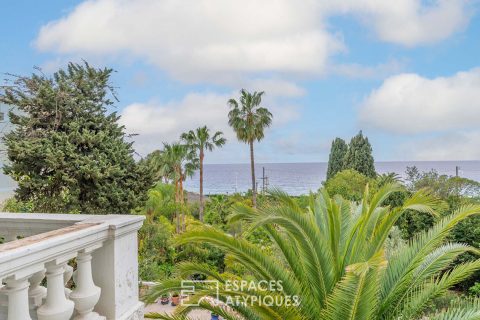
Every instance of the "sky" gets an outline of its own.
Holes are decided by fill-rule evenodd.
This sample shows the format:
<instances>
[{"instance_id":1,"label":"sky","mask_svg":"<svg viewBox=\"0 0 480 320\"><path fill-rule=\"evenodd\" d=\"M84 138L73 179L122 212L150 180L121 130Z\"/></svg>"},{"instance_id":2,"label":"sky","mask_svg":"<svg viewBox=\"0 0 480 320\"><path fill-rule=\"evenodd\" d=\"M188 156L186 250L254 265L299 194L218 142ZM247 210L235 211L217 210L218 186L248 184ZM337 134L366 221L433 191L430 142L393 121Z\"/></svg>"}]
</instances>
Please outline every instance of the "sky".
<instances>
[{"instance_id":1,"label":"sky","mask_svg":"<svg viewBox=\"0 0 480 320\"><path fill-rule=\"evenodd\" d=\"M0 5L2 36L0 42L0 72L29 75L38 67L48 75L72 62L87 61L96 67L109 67L115 70L111 80L116 87L119 100L115 107L128 133L135 133L135 150L141 157L162 146L162 142L173 142L185 131L205 125L213 131L222 130L229 141L226 146L207 155L205 163L245 163L249 161L248 146L237 141L227 122L228 99L238 97L239 89L266 91L262 104L274 114L273 126L267 130L265 139L255 145L258 162L327 162L331 142L336 136L348 140L360 130L370 139L376 161L431 160L480 160L480 20L477 1L457 0L261 0L130 0L47 1L5 0Z\"/></svg>"}]
</instances>

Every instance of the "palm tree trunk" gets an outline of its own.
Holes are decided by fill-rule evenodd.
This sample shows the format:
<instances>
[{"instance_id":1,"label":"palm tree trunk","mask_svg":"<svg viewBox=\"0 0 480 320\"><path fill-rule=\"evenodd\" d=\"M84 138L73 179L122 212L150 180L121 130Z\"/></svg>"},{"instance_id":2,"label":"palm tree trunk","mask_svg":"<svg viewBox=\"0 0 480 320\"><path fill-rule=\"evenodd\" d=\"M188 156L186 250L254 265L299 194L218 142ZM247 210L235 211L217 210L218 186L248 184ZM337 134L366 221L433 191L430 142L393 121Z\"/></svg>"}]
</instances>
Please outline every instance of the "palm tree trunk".
<instances>
[{"instance_id":1,"label":"palm tree trunk","mask_svg":"<svg viewBox=\"0 0 480 320\"><path fill-rule=\"evenodd\" d=\"M202 223L203 222L204 208L203 189L203 165L204 155L204 151L202 148L200 151L200 169L199 167L200 173L200 198L199 215L199 219Z\"/></svg>"},{"instance_id":2,"label":"palm tree trunk","mask_svg":"<svg viewBox=\"0 0 480 320\"><path fill-rule=\"evenodd\" d=\"M181 206L182 218L182 222L183 226L182 227L182 231L185 232L186 230L186 214L184 198L183 180L183 176L180 181L180 196Z\"/></svg>"},{"instance_id":3,"label":"palm tree trunk","mask_svg":"<svg viewBox=\"0 0 480 320\"><path fill-rule=\"evenodd\" d=\"M255 173L254 154L253 141L251 141L249 142L250 146L250 154L251 166L252 186L252 199L253 207L257 208L256 207L256 184Z\"/></svg>"},{"instance_id":4,"label":"palm tree trunk","mask_svg":"<svg viewBox=\"0 0 480 320\"><path fill-rule=\"evenodd\" d=\"M179 209L178 205L179 201L179 184L177 179L175 179L175 207L176 231L177 235L180 231L180 214L178 209Z\"/></svg>"}]
</instances>

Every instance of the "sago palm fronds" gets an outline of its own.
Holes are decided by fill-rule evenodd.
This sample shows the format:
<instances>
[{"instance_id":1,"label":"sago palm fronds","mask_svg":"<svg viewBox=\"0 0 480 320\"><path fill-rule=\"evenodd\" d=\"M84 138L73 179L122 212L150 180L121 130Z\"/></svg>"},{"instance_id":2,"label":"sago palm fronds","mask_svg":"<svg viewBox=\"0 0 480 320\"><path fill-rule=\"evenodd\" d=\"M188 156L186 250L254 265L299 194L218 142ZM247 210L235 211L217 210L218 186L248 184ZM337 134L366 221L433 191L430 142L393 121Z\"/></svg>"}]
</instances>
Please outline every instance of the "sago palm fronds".
<instances>
[{"instance_id":1,"label":"sago palm fronds","mask_svg":"<svg viewBox=\"0 0 480 320\"><path fill-rule=\"evenodd\" d=\"M425 191L419 191L405 201L402 207L392 208L382 206L383 202L394 192L399 190L398 184L388 184L371 197L367 188L360 204L353 203L338 196L330 197L324 189L316 197L312 196L307 210L300 208L294 200L280 191L272 191L273 201L256 209L240 205L235 206L231 221L243 221L246 226L246 233L262 227L267 232L276 248L275 255L269 255L243 237L235 238L206 225L179 236L176 241L180 245L188 243L208 243L226 251L230 259L243 266L256 281L279 281L282 285L282 291L232 290L228 283L240 277L228 274L220 274L204 265L184 264L179 266L181 279L186 279L195 274L203 274L209 279L218 280L218 297L217 287L199 282L195 283L196 293L190 298L198 300L206 296L219 299L203 301L197 308L210 309L224 307L222 312L229 314L224 319L316 319L334 320L401 319L479 319L478 302L453 306L434 314L427 314L432 300L445 295L448 289L467 278L480 268L480 260L452 266L458 256L466 252L479 253L478 249L463 244L447 242L446 238L454 226L468 217L480 213L480 206L464 206L453 213L440 219L432 228L418 235L408 243L387 254L386 243L393 226L399 217L409 209L436 215L435 209L440 203ZM147 296L147 302L151 302L166 292L181 289L181 281L177 279L158 284ZM267 305L256 301L268 295L277 296L299 297L299 305ZM242 304L231 304L231 296L247 297ZM178 316L184 316L195 307L177 309Z\"/></svg>"}]
</instances>

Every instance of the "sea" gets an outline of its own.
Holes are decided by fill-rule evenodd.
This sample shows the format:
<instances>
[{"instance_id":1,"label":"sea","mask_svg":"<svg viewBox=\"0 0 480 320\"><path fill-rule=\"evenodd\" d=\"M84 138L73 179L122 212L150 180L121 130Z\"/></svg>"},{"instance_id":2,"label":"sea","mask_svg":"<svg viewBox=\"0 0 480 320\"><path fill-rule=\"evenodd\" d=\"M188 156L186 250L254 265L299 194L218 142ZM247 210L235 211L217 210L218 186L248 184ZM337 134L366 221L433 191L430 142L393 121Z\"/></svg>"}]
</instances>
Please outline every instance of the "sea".
<instances>
[{"instance_id":1,"label":"sea","mask_svg":"<svg viewBox=\"0 0 480 320\"><path fill-rule=\"evenodd\" d=\"M326 177L327 163L321 162L314 163L258 163L255 167L258 190L262 189L265 180L267 187L276 187L292 195L307 194L311 191L318 191ZM205 195L243 193L251 188L250 164L204 164L204 191ZM480 161L393 161L391 162L376 162L375 166L378 173L385 173L394 172L404 179L407 166L416 166L420 172L435 170L440 174L454 176L458 166L458 175L480 182ZM12 196L16 186L15 182L7 176L0 174L0 201ZM185 189L191 192L199 192L199 175L197 171L193 177L188 179L185 183Z\"/></svg>"},{"instance_id":2,"label":"sea","mask_svg":"<svg viewBox=\"0 0 480 320\"><path fill-rule=\"evenodd\" d=\"M316 191L322 186L322 182L326 180L327 163L322 162L314 163L260 163L255 165L257 190L261 190L263 186L263 181L267 181L267 187L276 187L292 195L307 194L311 191ZM250 164L205 164L204 169L204 194L230 194L238 192L242 193L251 189ZM392 161L390 162L376 162L375 166L378 173L387 173L394 172L404 179L407 166L416 166L420 172L435 170L440 174L454 176L458 166L458 175L480 182L480 161ZM199 192L199 175L197 171L194 176L186 181L185 186L186 190L193 192Z\"/></svg>"}]
</instances>

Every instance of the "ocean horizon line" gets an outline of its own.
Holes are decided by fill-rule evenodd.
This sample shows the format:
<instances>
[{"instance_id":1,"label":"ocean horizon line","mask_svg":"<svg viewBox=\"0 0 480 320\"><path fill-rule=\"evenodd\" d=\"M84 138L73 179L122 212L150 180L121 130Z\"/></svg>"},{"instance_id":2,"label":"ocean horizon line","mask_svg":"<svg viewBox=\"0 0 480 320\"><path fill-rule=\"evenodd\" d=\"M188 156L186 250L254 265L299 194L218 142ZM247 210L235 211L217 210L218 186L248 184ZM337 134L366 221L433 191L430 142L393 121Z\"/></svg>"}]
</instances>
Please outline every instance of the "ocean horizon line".
<instances>
[{"instance_id":1,"label":"ocean horizon line","mask_svg":"<svg viewBox=\"0 0 480 320\"><path fill-rule=\"evenodd\" d=\"M422 163L435 162L440 163L463 162L476 162L480 161L480 158L475 160L386 160L374 161L374 163L403 163L407 162L412 163ZM255 165L266 164L327 164L328 160L326 161L303 161L281 162L255 162ZM228 163L204 163L204 165L247 165L251 166L249 162L232 162Z\"/></svg>"}]
</instances>

